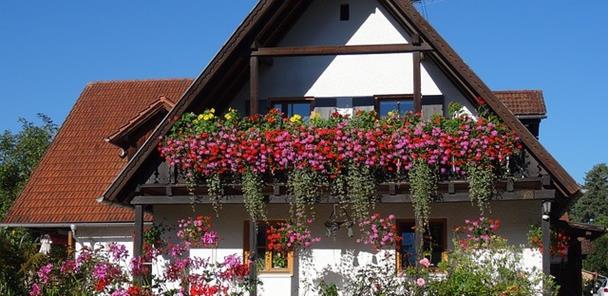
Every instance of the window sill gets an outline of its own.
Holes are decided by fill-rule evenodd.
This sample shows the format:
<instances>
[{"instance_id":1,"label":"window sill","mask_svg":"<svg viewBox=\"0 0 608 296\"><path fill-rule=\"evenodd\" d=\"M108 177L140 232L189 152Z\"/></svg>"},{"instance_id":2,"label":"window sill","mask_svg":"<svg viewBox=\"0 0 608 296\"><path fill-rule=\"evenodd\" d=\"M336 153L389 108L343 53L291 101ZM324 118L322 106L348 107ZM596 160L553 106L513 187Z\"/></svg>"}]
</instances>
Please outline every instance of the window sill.
<instances>
[{"instance_id":1,"label":"window sill","mask_svg":"<svg viewBox=\"0 0 608 296\"><path fill-rule=\"evenodd\" d=\"M276 272L270 271L263 271L265 272L261 272L258 274L258 278L289 278L293 277L293 274L291 272L275 271Z\"/></svg>"}]
</instances>

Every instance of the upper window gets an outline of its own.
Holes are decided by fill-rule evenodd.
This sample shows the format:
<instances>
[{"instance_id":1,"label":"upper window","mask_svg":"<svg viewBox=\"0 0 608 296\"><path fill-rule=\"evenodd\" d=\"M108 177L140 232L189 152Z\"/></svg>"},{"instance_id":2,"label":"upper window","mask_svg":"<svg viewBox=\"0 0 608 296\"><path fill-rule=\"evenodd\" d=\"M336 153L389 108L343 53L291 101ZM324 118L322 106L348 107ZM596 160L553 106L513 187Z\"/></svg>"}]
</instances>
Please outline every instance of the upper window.
<instances>
[{"instance_id":1,"label":"upper window","mask_svg":"<svg viewBox=\"0 0 608 296\"><path fill-rule=\"evenodd\" d=\"M278 110L285 114L285 116L290 117L297 114L301 116L303 121L307 121L309 119L311 112L313 108L313 98L279 98L277 99L271 99L271 104L269 105L273 108Z\"/></svg>"},{"instance_id":2,"label":"upper window","mask_svg":"<svg viewBox=\"0 0 608 296\"><path fill-rule=\"evenodd\" d=\"M343 21L348 21L350 18L350 9L349 4L344 4L340 5L340 20Z\"/></svg>"},{"instance_id":3,"label":"upper window","mask_svg":"<svg viewBox=\"0 0 608 296\"><path fill-rule=\"evenodd\" d=\"M259 272L276 273L293 273L294 259L293 261L294 256L293 251L285 252L268 251L268 246L267 233L270 226L278 224L280 221L269 221L267 222L259 222L257 229L257 245L255 249L257 253L257 269ZM249 253L251 249L249 246L249 222L245 223L244 247L245 245L244 252L245 250L244 258L249 258Z\"/></svg>"},{"instance_id":4,"label":"upper window","mask_svg":"<svg viewBox=\"0 0 608 296\"><path fill-rule=\"evenodd\" d=\"M431 220L429 224L429 229L424 233L423 256L429 259L434 266L441 262L446 251L447 245L447 237L446 220ZM397 264L398 270L402 270L405 268L416 265L416 260L417 256L415 248L416 239L415 228L415 222L412 220L401 220L397 222L398 232L401 239L397 247Z\"/></svg>"},{"instance_id":5,"label":"upper window","mask_svg":"<svg viewBox=\"0 0 608 296\"><path fill-rule=\"evenodd\" d=\"M377 96L376 99L376 111L380 117L386 116L390 112L397 112L402 115L415 110L413 96Z\"/></svg>"}]
</instances>

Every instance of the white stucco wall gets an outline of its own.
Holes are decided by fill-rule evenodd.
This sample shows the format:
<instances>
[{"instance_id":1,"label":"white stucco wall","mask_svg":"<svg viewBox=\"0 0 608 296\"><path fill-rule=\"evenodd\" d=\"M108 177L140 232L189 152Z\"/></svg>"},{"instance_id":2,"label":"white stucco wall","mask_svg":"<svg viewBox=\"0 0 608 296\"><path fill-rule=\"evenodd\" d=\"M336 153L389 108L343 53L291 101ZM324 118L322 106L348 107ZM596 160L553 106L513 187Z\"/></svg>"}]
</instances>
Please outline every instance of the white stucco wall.
<instances>
[{"instance_id":1,"label":"white stucco wall","mask_svg":"<svg viewBox=\"0 0 608 296\"><path fill-rule=\"evenodd\" d=\"M260 70L259 99L282 97L299 97L310 96L319 98L328 97L368 97L378 95L413 94L413 55L409 53L397 53L395 54L381 54L334 56L318 56L274 58L271 64L262 64ZM348 45L408 43L409 36L383 7L375 0L342 1L338 0L317 0L312 3L304 14L279 44L279 46ZM445 99L443 110L447 110L449 102L456 101L464 105L469 110L474 110L468 101L442 72L429 60L423 60L421 72L422 95L444 95ZM249 86L247 82L230 105L244 114L246 108L246 101L249 97ZM350 3L351 17L349 21L339 21L339 8L342 3Z\"/></svg>"},{"instance_id":2,"label":"white stucco wall","mask_svg":"<svg viewBox=\"0 0 608 296\"><path fill-rule=\"evenodd\" d=\"M264 284L259 295L315 295L310 290L312 280L322 278L329 282L334 282L342 289L342 276L374 260L380 260L381 254L375 256L369 247L356 243L357 232L353 238L348 238L345 230L340 231L335 239L326 237L324 223L330 215L332 207L328 205L317 205L316 220L311 229L314 235L322 238L321 242L316 244L307 255L297 254L294 274L261 274L260 279ZM221 260L226 256L232 254L243 255L244 223L248 218L243 205L224 205L219 217L214 220L214 229L220 233L221 240L217 248L192 250L190 255ZM540 203L535 201L492 202L492 212L491 217L501 219L502 227L499 233L507 238L511 244L526 244L529 225L540 223ZM451 242L453 238L451 231L456 227L464 224L464 219L473 219L479 215L478 209L469 203L433 204L431 218L436 219L440 218L447 219L448 249L452 248ZM169 225L178 219L199 214L214 216L211 206L199 206L193 214L190 206L156 206L153 211L157 223ZM413 219L412 207L408 204L383 204L376 209L383 215L394 214L400 219ZM288 219L288 205L274 205L268 205L268 219ZM537 251L526 249L524 253L524 265L541 269L541 256ZM172 236L165 238L170 241L176 239ZM387 252L395 252L392 248Z\"/></svg>"},{"instance_id":3,"label":"white stucco wall","mask_svg":"<svg viewBox=\"0 0 608 296\"><path fill-rule=\"evenodd\" d=\"M75 234L75 244L76 254L77 256L84 246L90 249L99 249L97 248L106 249L112 243L120 244L125 246L129 255L122 265L124 268L128 268L128 263L131 259L133 254L133 239L132 235L134 230L133 226L110 226L107 225L103 226L77 226Z\"/></svg>"}]
</instances>

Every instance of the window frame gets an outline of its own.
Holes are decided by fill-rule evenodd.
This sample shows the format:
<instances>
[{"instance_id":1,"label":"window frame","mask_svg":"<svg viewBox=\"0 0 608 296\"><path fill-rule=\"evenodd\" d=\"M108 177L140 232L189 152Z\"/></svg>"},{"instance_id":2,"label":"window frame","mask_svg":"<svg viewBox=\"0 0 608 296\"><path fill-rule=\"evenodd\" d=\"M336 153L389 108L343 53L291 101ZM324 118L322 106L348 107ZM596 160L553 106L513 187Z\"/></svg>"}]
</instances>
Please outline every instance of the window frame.
<instances>
[{"instance_id":1,"label":"window frame","mask_svg":"<svg viewBox=\"0 0 608 296\"><path fill-rule=\"evenodd\" d=\"M417 104L413 94L393 94L389 95L374 95L374 110L377 114L379 118L381 117L380 110L380 103L383 101L411 101L413 104L413 111L414 113L417 109Z\"/></svg>"},{"instance_id":2,"label":"window frame","mask_svg":"<svg viewBox=\"0 0 608 296\"><path fill-rule=\"evenodd\" d=\"M274 104L281 104L281 112L287 116L287 111L289 103L290 104L305 103L309 104L309 116L314 111L315 105L314 107L315 97L306 96L304 97L272 97L268 98L268 111L274 108Z\"/></svg>"},{"instance_id":3,"label":"window frame","mask_svg":"<svg viewBox=\"0 0 608 296\"><path fill-rule=\"evenodd\" d=\"M287 268L272 268L272 261L273 253L266 250L264 260L264 270L258 270L260 274L286 274L293 275L294 269L294 251L287 252ZM249 264L249 258L251 250L251 246L249 245L250 221L244 221L243 242L243 261L245 264ZM262 224L273 225L278 223L282 223L287 222L284 220L270 220L264 221L257 222L258 225ZM256 246L256 251L258 247L260 246ZM266 249L266 246L263 247Z\"/></svg>"},{"instance_id":4,"label":"window frame","mask_svg":"<svg viewBox=\"0 0 608 296\"><path fill-rule=\"evenodd\" d=\"M445 260L447 255L448 239L448 233L447 228L448 224L447 222L447 218L434 218L429 220L429 224L440 224L443 226L442 241L441 247L443 250L441 254L441 258L440 262ZM401 242L400 240L395 243L395 253L396 257L395 259L396 269L398 273L403 271L401 251ZM395 222L398 233L400 238L402 232L400 228L400 224L410 224L415 226L415 219L397 219ZM432 267L431 270L432 271L437 267Z\"/></svg>"}]
</instances>

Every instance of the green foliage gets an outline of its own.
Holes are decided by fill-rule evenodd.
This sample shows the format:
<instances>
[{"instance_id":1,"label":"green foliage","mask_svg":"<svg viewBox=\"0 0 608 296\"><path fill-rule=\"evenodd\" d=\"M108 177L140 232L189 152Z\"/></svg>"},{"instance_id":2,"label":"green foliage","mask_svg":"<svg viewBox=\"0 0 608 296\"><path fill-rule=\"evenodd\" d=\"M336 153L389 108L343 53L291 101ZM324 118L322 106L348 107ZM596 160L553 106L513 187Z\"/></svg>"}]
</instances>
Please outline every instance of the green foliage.
<instances>
[{"instance_id":1,"label":"green foliage","mask_svg":"<svg viewBox=\"0 0 608 296\"><path fill-rule=\"evenodd\" d=\"M217 217L222 207L221 200L224 195L224 191L222 182L220 174L213 174L206 179L206 183L208 191L208 196L209 194L212 204L213 208Z\"/></svg>"},{"instance_id":2,"label":"green foliage","mask_svg":"<svg viewBox=\"0 0 608 296\"><path fill-rule=\"evenodd\" d=\"M289 192L292 197L291 204L291 214L296 221L304 222L308 216L309 211L311 215L314 219L314 205L316 201L317 193L319 187L319 183L323 181L318 179L321 177L316 173L310 170L304 169L299 170L294 170L289 173L288 180L288 188Z\"/></svg>"},{"instance_id":3,"label":"green foliage","mask_svg":"<svg viewBox=\"0 0 608 296\"><path fill-rule=\"evenodd\" d=\"M416 223L416 225L422 226L415 229L417 241L417 245L421 246L425 230L427 229L429 222L429 218L431 209L432 197L437 192L437 178L433 171L425 161L417 160L409 172L409 180L412 202ZM417 254L420 259L423 254Z\"/></svg>"},{"instance_id":4,"label":"green foliage","mask_svg":"<svg viewBox=\"0 0 608 296\"><path fill-rule=\"evenodd\" d=\"M328 284L324 281L321 281L318 288L319 292L319 295L324 296L339 296L337 286L333 283Z\"/></svg>"},{"instance_id":5,"label":"green foliage","mask_svg":"<svg viewBox=\"0 0 608 296\"><path fill-rule=\"evenodd\" d=\"M352 213L353 217L356 221L361 221L369 217L369 213L374 208L376 200L376 182L371 170L367 167L363 166L350 165L348 169L347 178L346 176L348 195L351 200Z\"/></svg>"},{"instance_id":6,"label":"green foliage","mask_svg":"<svg viewBox=\"0 0 608 296\"><path fill-rule=\"evenodd\" d=\"M578 200L572 209L571 213L571 217L578 222L589 223L597 222L600 219L608 217L608 165L604 163L595 166L586 174L584 187L583 185L584 192L583 196Z\"/></svg>"},{"instance_id":7,"label":"green foliage","mask_svg":"<svg viewBox=\"0 0 608 296\"><path fill-rule=\"evenodd\" d=\"M15 199L23 188L33 170L50 144L57 131L57 125L53 123L49 117L43 114L37 114L42 123L38 125L23 118L19 119L21 126L21 130L16 133L6 130L0 137L0 221L2 219Z\"/></svg>"},{"instance_id":8,"label":"green foliage","mask_svg":"<svg viewBox=\"0 0 608 296\"><path fill-rule=\"evenodd\" d=\"M570 213L573 220L580 222L587 223L598 224L608 228L608 165L601 163L593 167L585 176L584 193L573 206ZM605 258L608 258L608 236L605 235L593 241L593 252L587 256L583 263L583 267L587 270L598 272L605 275L608 274L608 263Z\"/></svg>"},{"instance_id":9,"label":"green foliage","mask_svg":"<svg viewBox=\"0 0 608 296\"><path fill-rule=\"evenodd\" d=\"M264 195L262 191L263 183L261 177L257 174L249 170L243 174L242 179L242 188L245 207L250 216L253 221L258 221L259 218L266 220Z\"/></svg>"},{"instance_id":10,"label":"green foliage","mask_svg":"<svg viewBox=\"0 0 608 296\"><path fill-rule=\"evenodd\" d=\"M21 229L16 229L0 228L0 295L25 295L27 288L25 284L26 273L29 269L28 266L36 264L36 261L37 247L34 239L28 231Z\"/></svg>"},{"instance_id":11,"label":"green foliage","mask_svg":"<svg viewBox=\"0 0 608 296\"><path fill-rule=\"evenodd\" d=\"M485 215L490 200L494 193L494 189L495 175L491 166L485 165L470 165L465 168L469 185L469 194L471 201L478 206L482 215Z\"/></svg>"},{"instance_id":12,"label":"green foliage","mask_svg":"<svg viewBox=\"0 0 608 296\"><path fill-rule=\"evenodd\" d=\"M448 261L440 264L441 269L447 275L441 280L432 282L430 286L430 295L444 296L459 295L469 296L486 295L500 296L505 295L515 296L544 295L557 295L557 288L552 278L545 276L542 271L535 268L530 269L523 267L522 254L521 248L509 245L501 238L497 238L498 241L483 249L466 249L460 248L458 242L453 242L457 249L449 255Z\"/></svg>"}]
</instances>

